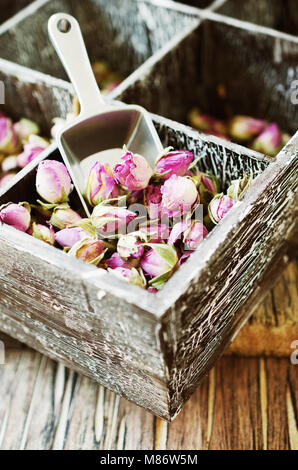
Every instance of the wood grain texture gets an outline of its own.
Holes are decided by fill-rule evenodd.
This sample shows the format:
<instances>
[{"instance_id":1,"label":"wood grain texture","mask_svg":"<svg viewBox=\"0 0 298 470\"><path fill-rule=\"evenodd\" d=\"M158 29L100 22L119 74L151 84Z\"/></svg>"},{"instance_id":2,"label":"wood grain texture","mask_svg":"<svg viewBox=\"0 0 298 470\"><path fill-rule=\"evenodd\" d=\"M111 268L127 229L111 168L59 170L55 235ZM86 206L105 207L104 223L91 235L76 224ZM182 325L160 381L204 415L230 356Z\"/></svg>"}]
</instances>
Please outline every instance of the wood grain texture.
<instances>
[{"instance_id":1,"label":"wood grain texture","mask_svg":"<svg viewBox=\"0 0 298 470\"><path fill-rule=\"evenodd\" d=\"M298 381L297 366L291 365L289 358L248 358L226 357L220 360L186 405L181 413L172 424L163 421L93 382L66 369L36 352L26 348L25 350L8 350L5 365L0 367L0 449L74 449L164 450L219 449L298 449L297 411L298 393Z\"/></svg>"},{"instance_id":2,"label":"wood grain texture","mask_svg":"<svg viewBox=\"0 0 298 470\"><path fill-rule=\"evenodd\" d=\"M280 278L274 287L266 297L240 332L227 351L228 354L235 354L247 356L257 356L261 355L272 356L288 356L292 353L291 343L298 338L298 270L297 261L292 261L284 271L280 274Z\"/></svg>"}]
</instances>

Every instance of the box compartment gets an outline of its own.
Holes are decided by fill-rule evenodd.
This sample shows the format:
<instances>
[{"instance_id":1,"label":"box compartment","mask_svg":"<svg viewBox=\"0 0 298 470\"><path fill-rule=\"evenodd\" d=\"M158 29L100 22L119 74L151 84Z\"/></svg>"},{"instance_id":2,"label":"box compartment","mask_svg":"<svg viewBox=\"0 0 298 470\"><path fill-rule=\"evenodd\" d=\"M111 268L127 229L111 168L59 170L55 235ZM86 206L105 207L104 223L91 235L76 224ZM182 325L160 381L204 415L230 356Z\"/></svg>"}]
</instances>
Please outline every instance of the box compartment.
<instances>
[{"instance_id":1,"label":"box compartment","mask_svg":"<svg viewBox=\"0 0 298 470\"><path fill-rule=\"evenodd\" d=\"M72 0L37 0L33 5L29 13L11 25L0 37L0 57L59 78L67 78L64 69L48 37L47 24L51 15L58 12L69 13L76 17L80 24L91 62L102 60L106 61L114 72L118 73L124 78L128 76L177 34L191 26L195 20L190 13L180 12L179 8L175 9L170 8L169 2L158 2L147 0L142 1L132 0L125 2L121 0L85 0L84 2Z\"/></svg>"},{"instance_id":2,"label":"box compartment","mask_svg":"<svg viewBox=\"0 0 298 470\"><path fill-rule=\"evenodd\" d=\"M226 0L216 11L221 14L233 17L242 20L278 30L292 35L297 36L298 32L298 5L296 0L247 0L241 4L241 8L239 8L239 1L235 0Z\"/></svg>"}]
</instances>

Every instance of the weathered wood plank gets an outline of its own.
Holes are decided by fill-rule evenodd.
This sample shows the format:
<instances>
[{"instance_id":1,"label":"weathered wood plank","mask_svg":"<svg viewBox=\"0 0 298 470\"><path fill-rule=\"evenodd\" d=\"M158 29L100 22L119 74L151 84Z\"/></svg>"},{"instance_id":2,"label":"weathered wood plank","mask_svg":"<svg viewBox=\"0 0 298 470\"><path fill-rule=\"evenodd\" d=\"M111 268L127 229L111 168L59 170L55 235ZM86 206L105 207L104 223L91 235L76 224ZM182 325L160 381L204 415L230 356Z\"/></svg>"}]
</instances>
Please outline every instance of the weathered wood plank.
<instances>
[{"instance_id":1,"label":"weathered wood plank","mask_svg":"<svg viewBox=\"0 0 298 470\"><path fill-rule=\"evenodd\" d=\"M291 343L298 338L298 268L297 261L293 260L288 266L275 285L238 335L227 351L227 354L235 354L247 356L265 355L268 356L285 356L289 357L291 353Z\"/></svg>"},{"instance_id":2,"label":"weathered wood plank","mask_svg":"<svg viewBox=\"0 0 298 470\"><path fill-rule=\"evenodd\" d=\"M0 449L7 449L141 449L145 450L158 449L188 450L195 449L298 449L297 415L298 381L297 366L291 365L289 358L253 358L223 357L188 402L176 420L170 424L156 418L144 410L106 390L88 379L77 375L32 350L8 350L6 365L0 367L1 400L0 405Z\"/></svg>"}]
</instances>

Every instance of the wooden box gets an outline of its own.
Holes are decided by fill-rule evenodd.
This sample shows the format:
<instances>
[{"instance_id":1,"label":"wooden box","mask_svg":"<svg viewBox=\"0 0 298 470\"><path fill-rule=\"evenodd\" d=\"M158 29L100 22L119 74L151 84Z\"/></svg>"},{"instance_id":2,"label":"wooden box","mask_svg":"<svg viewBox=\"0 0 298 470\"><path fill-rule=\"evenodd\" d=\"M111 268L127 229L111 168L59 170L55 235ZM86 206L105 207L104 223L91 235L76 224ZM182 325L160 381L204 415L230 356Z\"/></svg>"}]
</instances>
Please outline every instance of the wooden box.
<instances>
[{"instance_id":1,"label":"wooden box","mask_svg":"<svg viewBox=\"0 0 298 470\"><path fill-rule=\"evenodd\" d=\"M297 36L298 30L298 4L296 0L246 0L239 9L239 1L235 0L224 0L226 1L218 5L217 12L226 15L239 19L247 21L267 27L276 29L283 32ZM201 5L195 5L199 7Z\"/></svg>"},{"instance_id":2,"label":"wooden box","mask_svg":"<svg viewBox=\"0 0 298 470\"><path fill-rule=\"evenodd\" d=\"M27 6L34 1L32 0L1 0L0 21L0 26L14 15Z\"/></svg>"},{"instance_id":3,"label":"wooden box","mask_svg":"<svg viewBox=\"0 0 298 470\"><path fill-rule=\"evenodd\" d=\"M277 157L273 159L215 137L205 136L181 124L153 114L155 125L164 145L187 149L202 157L200 164L203 171L210 170L218 176L224 188L234 179L253 169L256 179L246 195L204 241L200 247L170 280L162 291L155 295L123 282L104 271L70 257L65 253L8 226L0 225L0 330L101 383L110 389L167 420L172 420L245 322L268 286L271 273L286 252L288 243L295 234L297 210L298 133L294 136ZM185 17L191 20L192 30L174 38L143 65L119 87L116 95L145 101L150 109L181 118L191 102L190 79L198 80L197 96L212 108L221 109L218 97L212 95L217 76L229 86L228 71L223 71L230 62L232 75L228 105L243 105L247 112L254 110L248 99L254 94L264 93L255 108L257 114L267 110L269 117L277 116L277 103L274 91L269 101L269 85L265 79L278 80L287 87L286 72L297 58L297 43L289 40L284 61L276 63L268 55L275 39L263 32L257 35L229 19L212 14L206 19L192 9L177 5L171 10L173 15L185 11ZM49 132L53 116L64 116L71 109L72 87L66 82L0 59L0 79L5 83L6 95L5 110L15 119L24 115L40 122L44 133ZM271 72L265 77L259 74L245 96L238 91L232 59L232 46L235 30L239 33L237 46L247 46L246 55L253 60L255 51L250 47L260 41ZM0 193L0 204L33 198L32 184L38 163L44 158L61 158L54 144L17 175L7 190ZM296 113L290 105L280 101L280 122L295 127ZM221 53L226 46L224 60L216 63L216 41ZM0 37L0 50L2 55L4 36L16 34L9 30ZM210 55L214 54L213 71L207 53L207 42L210 48ZM235 47L234 56L240 66L241 55ZM159 8L156 2L143 1L144 5ZM287 47L280 38L281 51ZM78 199L75 208L80 209Z\"/></svg>"}]
</instances>

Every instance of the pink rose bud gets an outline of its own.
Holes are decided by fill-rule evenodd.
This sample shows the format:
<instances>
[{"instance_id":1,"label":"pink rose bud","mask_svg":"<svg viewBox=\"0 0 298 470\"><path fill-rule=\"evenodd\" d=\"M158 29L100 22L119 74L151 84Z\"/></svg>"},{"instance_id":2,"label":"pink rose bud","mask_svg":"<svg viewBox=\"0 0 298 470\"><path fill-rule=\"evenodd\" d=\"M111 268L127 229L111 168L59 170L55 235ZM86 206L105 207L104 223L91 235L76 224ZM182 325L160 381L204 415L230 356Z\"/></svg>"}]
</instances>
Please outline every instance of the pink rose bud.
<instances>
[{"instance_id":1,"label":"pink rose bud","mask_svg":"<svg viewBox=\"0 0 298 470\"><path fill-rule=\"evenodd\" d=\"M164 240L168 240L170 233L170 228L165 224L154 223L147 226L141 227L141 230L147 232L149 240L148 241L152 243L159 243L163 241Z\"/></svg>"},{"instance_id":2,"label":"pink rose bud","mask_svg":"<svg viewBox=\"0 0 298 470\"><path fill-rule=\"evenodd\" d=\"M121 229L124 229L131 221L137 217L136 213L130 211L123 207L117 207L109 205L97 205L94 209L91 218L92 223L95 228L97 228L100 233L114 233Z\"/></svg>"},{"instance_id":3,"label":"pink rose bud","mask_svg":"<svg viewBox=\"0 0 298 470\"><path fill-rule=\"evenodd\" d=\"M50 222L53 226L61 230L67 228L80 222L82 219L80 215L72 209L70 207L68 204L63 204L58 206L54 209L51 217Z\"/></svg>"},{"instance_id":4,"label":"pink rose bud","mask_svg":"<svg viewBox=\"0 0 298 470\"><path fill-rule=\"evenodd\" d=\"M148 185L145 192L145 205L147 209L150 219L159 219L161 216L161 212L162 208L161 203L162 199L161 186Z\"/></svg>"},{"instance_id":5,"label":"pink rose bud","mask_svg":"<svg viewBox=\"0 0 298 470\"><path fill-rule=\"evenodd\" d=\"M31 220L31 209L29 203L23 202L25 203L14 204L14 202L1 207L3 208L0 211L0 221L5 224L12 226L18 230L25 232L29 229Z\"/></svg>"},{"instance_id":6,"label":"pink rose bud","mask_svg":"<svg viewBox=\"0 0 298 470\"><path fill-rule=\"evenodd\" d=\"M44 139L38 136L32 134L29 138L27 143L24 146L24 151L17 158L18 167L23 168L26 166L33 160L42 152L49 146L49 143Z\"/></svg>"},{"instance_id":7,"label":"pink rose bud","mask_svg":"<svg viewBox=\"0 0 298 470\"><path fill-rule=\"evenodd\" d=\"M119 239L117 246L117 251L120 256L124 259L132 258L137 259L143 255L144 251L144 247L143 243L147 241L146 233L139 231L137 232L133 232L126 235L122 235Z\"/></svg>"},{"instance_id":8,"label":"pink rose bud","mask_svg":"<svg viewBox=\"0 0 298 470\"><path fill-rule=\"evenodd\" d=\"M243 116L239 115L234 117L229 124L229 132L231 137L239 141L245 141L250 139L259 134L263 130L266 125L266 121L252 118L253 117Z\"/></svg>"},{"instance_id":9,"label":"pink rose bud","mask_svg":"<svg viewBox=\"0 0 298 470\"><path fill-rule=\"evenodd\" d=\"M54 160L44 160L39 164L36 179L36 188L39 195L48 203L57 204L69 201L68 200L68 196L72 190L71 178L64 164Z\"/></svg>"},{"instance_id":10,"label":"pink rose bud","mask_svg":"<svg viewBox=\"0 0 298 470\"><path fill-rule=\"evenodd\" d=\"M192 251L197 249L199 245L208 234L208 231L206 227L200 222L195 222L193 223L192 223L189 229L184 232L184 240L185 248L186 250L190 250Z\"/></svg>"},{"instance_id":11,"label":"pink rose bud","mask_svg":"<svg viewBox=\"0 0 298 470\"><path fill-rule=\"evenodd\" d=\"M162 198L162 206L163 212L169 215L175 215L175 212L179 212L190 211L193 205L198 199L198 192L194 183L190 178L173 175L170 179L167 180L161 188Z\"/></svg>"},{"instance_id":12,"label":"pink rose bud","mask_svg":"<svg viewBox=\"0 0 298 470\"><path fill-rule=\"evenodd\" d=\"M138 286L144 288L146 287L146 281L141 271L134 268L116 267L118 268L112 269L108 269L109 272L116 276L120 279L130 283Z\"/></svg>"},{"instance_id":13,"label":"pink rose bud","mask_svg":"<svg viewBox=\"0 0 298 470\"><path fill-rule=\"evenodd\" d=\"M2 171L4 172L8 172L12 170L15 170L18 166L17 160L17 156L7 156L2 162Z\"/></svg>"},{"instance_id":14,"label":"pink rose bud","mask_svg":"<svg viewBox=\"0 0 298 470\"><path fill-rule=\"evenodd\" d=\"M228 196L222 194L218 194L220 195L215 196L210 203L208 209L209 216L212 221L214 224L218 224L223 218L231 209L235 203L233 199Z\"/></svg>"},{"instance_id":15,"label":"pink rose bud","mask_svg":"<svg viewBox=\"0 0 298 470\"><path fill-rule=\"evenodd\" d=\"M163 179L169 179L172 175L183 176L185 175L191 162L193 161L193 153L186 151L171 151L162 156L155 164L156 174L159 175L163 175Z\"/></svg>"},{"instance_id":16,"label":"pink rose bud","mask_svg":"<svg viewBox=\"0 0 298 470\"><path fill-rule=\"evenodd\" d=\"M169 243L174 244L179 240L183 238L183 235L186 230L190 228L191 222L190 220L187 221L179 222L174 225L171 231L168 241Z\"/></svg>"},{"instance_id":17,"label":"pink rose bud","mask_svg":"<svg viewBox=\"0 0 298 470\"><path fill-rule=\"evenodd\" d=\"M14 125L14 129L19 140L22 144L23 144L28 141L30 135L37 135L40 133L40 129L38 125L34 122L33 121L26 118L22 118L20 121L15 124Z\"/></svg>"},{"instance_id":18,"label":"pink rose bud","mask_svg":"<svg viewBox=\"0 0 298 470\"><path fill-rule=\"evenodd\" d=\"M175 244L179 239L185 244L185 250L196 250L199 245L208 234L208 231L204 224L198 221L193 221L187 220L189 221L179 222L174 225L169 238L169 243Z\"/></svg>"},{"instance_id":19,"label":"pink rose bud","mask_svg":"<svg viewBox=\"0 0 298 470\"><path fill-rule=\"evenodd\" d=\"M245 173L244 177L236 180L233 180L227 191L227 195L235 201L237 201L241 199L245 194L250 187L252 183L253 179L253 173L251 172L249 179Z\"/></svg>"},{"instance_id":20,"label":"pink rose bud","mask_svg":"<svg viewBox=\"0 0 298 470\"><path fill-rule=\"evenodd\" d=\"M225 125L222 121L215 119L209 115L201 113L196 107L189 113L188 117L190 125L196 129L207 133L225 137L227 130Z\"/></svg>"},{"instance_id":21,"label":"pink rose bud","mask_svg":"<svg viewBox=\"0 0 298 470\"><path fill-rule=\"evenodd\" d=\"M115 166L113 171L116 182L120 184L125 186L129 191L134 190L139 190L144 189L149 185L149 181L153 174L153 172L146 160L143 156L129 152L128 152L120 159L123 161Z\"/></svg>"},{"instance_id":22,"label":"pink rose bud","mask_svg":"<svg viewBox=\"0 0 298 470\"><path fill-rule=\"evenodd\" d=\"M11 120L3 116L0 116L0 152L8 155L17 153L20 147L17 136L13 127L13 124Z\"/></svg>"},{"instance_id":23,"label":"pink rose bud","mask_svg":"<svg viewBox=\"0 0 298 470\"><path fill-rule=\"evenodd\" d=\"M171 245L163 244L147 244L151 248L143 256L141 260L140 265L143 270L146 274L152 278L155 278L166 275L165 277L169 276L173 271L178 261L177 251Z\"/></svg>"},{"instance_id":24,"label":"pink rose bud","mask_svg":"<svg viewBox=\"0 0 298 470\"><path fill-rule=\"evenodd\" d=\"M53 246L55 243L55 233L53 228L51 224L48 225L50 226L46 226L41 224L33 223L32 228L29 233L33 236L33 237L45 242Z\"/></svg>"},{"instance_id":25,"label":"pink rose bud","mask_svg":"<svg viewBox=\"0 0 298 470\"><path fill-rule=\"evenodd\" d=\"M85 238L85 240L89 236L90 236L86 231L79 227L74 227L72 228L66 228L59 231L55 234L55 239L58 244L64 248L69 249L71 249L74 245L80 241Z\"/></svg>"},{"instance_id":26,"label":"pink rose bud","mask_svg":"<svg viewBox=\"0 0 298 470\"><path fill-rule=\"evenodd\" d=\"M85 196L90 205L95 206L105 200L118 197L119 195L119 189L113 177L113 171L108 163L104 164L98 162L95 163L90 170L86 183L84 192L84 196Z\"/></svg>"},{"instance_id":27,"label":"pink rose bud","mask_svg":"<svg viewBox=\"0 0 298 470\"><path fill-rule=\"evenodd\" d=\"M210 173L208 174L202 174L202 182L206 189L211 193L215 195L215 194L219 192L220 186L219 187L219 182L215 175L214 175Z\"/></svg>"},{"instance_id":28,"label":"pink rose bud","mask_svg":"<svg viewBox=\"0 0 298 470\"><path fill-rule=\"evenodd\" d=\"M74 245L72 247L70 251L69 250L69 255L74 256L84 261L97 266L103 258L105 253L105 246L103 240L93 240L87 237L79 241Z\"/></svg>"},{"instance_id":29,"label":"pink rose bud","mask_svg":"<svg viewBox=\"0 0 298 470\"><path fill-rule=\"evenodd\" d=\"M1 177L0 178L0 189L2 189L8 185L13 179L17 173L16 172L13 172L5 174Z\"/></svg>"},{"instance_id":30,"label":"pink rose bud","mask_svg":"<svg viewBox=\"0 0 298 470\"><path fill-rule=\"evenodd\" d=\"M119 268L124 268L131 269L131 264L123 259L122 259L118 253L114 253L109 259L105 260L105 264L110 268L112 269Z\"/></svg>"},{"instance_id":31,"label":"pink rose bud","mask_svg":"<svg viewBox=\"0 0 298 470\"><path fill-rule=\"evenodd\" d=\"M281 150L283 144L282 141L282 135L278 128L277 124L273 123L268 125L265 129L254 141L252 147L255 150L263 153L273 157Z\"/></svg>"}]
</instances>

